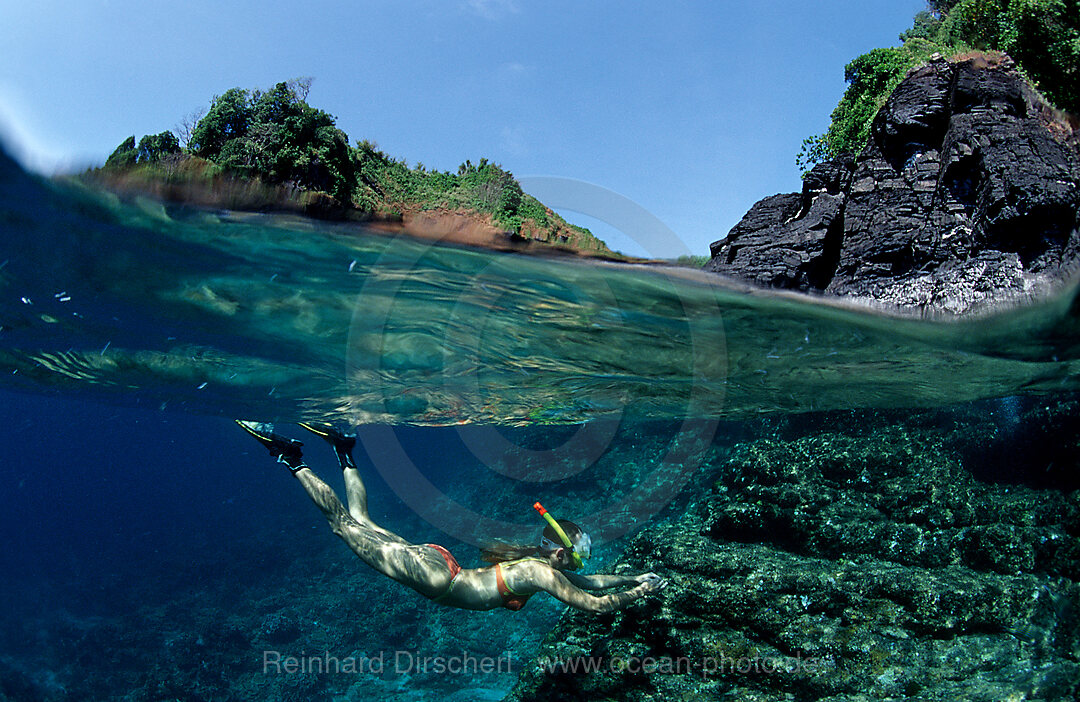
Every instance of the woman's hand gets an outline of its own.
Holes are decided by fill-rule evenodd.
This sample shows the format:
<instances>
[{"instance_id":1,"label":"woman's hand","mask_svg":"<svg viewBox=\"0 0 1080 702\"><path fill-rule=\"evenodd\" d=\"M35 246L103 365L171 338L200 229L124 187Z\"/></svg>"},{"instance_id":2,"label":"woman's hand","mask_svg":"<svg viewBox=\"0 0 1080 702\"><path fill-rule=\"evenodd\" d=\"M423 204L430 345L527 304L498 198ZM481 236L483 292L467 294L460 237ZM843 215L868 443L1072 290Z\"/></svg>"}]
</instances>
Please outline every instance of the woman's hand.
<instances>
[{"instance_id":1,"label":"woman's hand","mask_svg":"<svg viewBox=\"0 0 1080 702\"><path fill-rule=\"evenodd\" d=\"M668 584L666 580L654 573L650 572L636 576L636 580L642 587L645 594L658 593L664 589Z\"/></svg>"}]
</instances>

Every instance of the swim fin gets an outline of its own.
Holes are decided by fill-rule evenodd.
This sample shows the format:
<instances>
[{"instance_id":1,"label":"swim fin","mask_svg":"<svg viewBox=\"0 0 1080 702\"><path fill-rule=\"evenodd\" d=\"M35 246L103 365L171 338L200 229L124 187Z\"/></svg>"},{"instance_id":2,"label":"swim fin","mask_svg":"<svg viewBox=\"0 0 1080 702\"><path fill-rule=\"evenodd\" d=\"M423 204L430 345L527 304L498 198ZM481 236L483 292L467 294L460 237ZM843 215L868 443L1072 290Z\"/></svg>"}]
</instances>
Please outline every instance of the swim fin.
<instances>
[{"instance_id":1,"label":"swim fin","mask_svg":"<svg viewBox=\"0 0 1080 702\"><path fill-rule=\"evenodd\" d=\"M323 438L332 445L342 469L349 468L357 468L352 456L352 451L356 443L356 437L344 434L328 424L300 422L300 426Z\"/></svg>"},{"instance_id":2,"label":"swim fin","mask_svg":"<svg viewBox=\"0 0 1080 702\"><path fill-rule=\"evenodd\" d=\"M273 425L241 420L234 420L237 424L266 447L271 455L275 457L279 462L285 464L294 474L301 469L306 467L303 461L301 447L304 445L300 441L284 437L273 432Z\"/></svg>"}]
</instances>

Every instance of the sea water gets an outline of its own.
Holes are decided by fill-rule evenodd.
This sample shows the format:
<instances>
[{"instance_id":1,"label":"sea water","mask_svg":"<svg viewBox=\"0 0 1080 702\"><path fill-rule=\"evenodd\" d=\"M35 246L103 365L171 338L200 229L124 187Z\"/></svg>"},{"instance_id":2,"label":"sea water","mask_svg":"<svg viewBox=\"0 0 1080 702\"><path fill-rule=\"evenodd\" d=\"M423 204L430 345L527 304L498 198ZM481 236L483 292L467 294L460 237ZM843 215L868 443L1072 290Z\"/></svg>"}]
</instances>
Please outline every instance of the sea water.
<instances>
[{"instance_id":1,"label":"sea water","mask_svg":"<svg viewBox=\"0 0 1080 702\"><path fill-rule=\"evenodd\" d=\"M440 608L368 570L336 541L289 475L231 423L232 417L275 422L279 431L303 439L310 464L340 490L331 451L295 422L327 421L359 432L358 460L370 486L372 517L413 541L448 544L466 567L479 565L475 547L490 538L533 540L538 529L533 500L586 525L598 546L594 568L616 560L627 537L676 516L710 484L723 457L767 428L839 415L914 410L991 416L1001 434L1018 430L1023 409L1076 391L1080 358L1073 286L1042 302L974 319L928 319L809 298L744 290L696 270L505 254L410 239L352 224L321 223L294 217L200 210L101 193L75 182L43 182L2 157L0 165L0 415L2 495L0 689L9 699L364 699L499 699L507 692L563 609L550 598L536 597L523 612L470 613Z\"/></svg>"}]
</instances>

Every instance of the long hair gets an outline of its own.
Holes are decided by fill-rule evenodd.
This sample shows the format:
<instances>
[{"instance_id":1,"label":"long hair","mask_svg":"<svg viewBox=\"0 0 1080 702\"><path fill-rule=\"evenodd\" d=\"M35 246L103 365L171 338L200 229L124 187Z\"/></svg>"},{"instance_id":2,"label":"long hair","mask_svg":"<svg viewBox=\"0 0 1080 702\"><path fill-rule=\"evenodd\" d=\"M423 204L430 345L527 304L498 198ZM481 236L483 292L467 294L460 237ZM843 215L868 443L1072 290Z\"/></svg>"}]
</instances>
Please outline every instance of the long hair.
<instances>
[{"instance_id":1,"label":"long hair","mask_svg":"<svg viewBox=\"0 0 1080 702\"><path fill-rule=\"evenodd\" d=\"M550 551L538 546L531 546L501 542L494 542L481 548L481 555L484 561L494 564L529 557L539 556ZM571 541L576 543L584 533L578 525L568 520L559 519L558 523ZM542 532L542 538L563 547L559 536L551 525L547 525Z\"/></svg>"}]
</instances>

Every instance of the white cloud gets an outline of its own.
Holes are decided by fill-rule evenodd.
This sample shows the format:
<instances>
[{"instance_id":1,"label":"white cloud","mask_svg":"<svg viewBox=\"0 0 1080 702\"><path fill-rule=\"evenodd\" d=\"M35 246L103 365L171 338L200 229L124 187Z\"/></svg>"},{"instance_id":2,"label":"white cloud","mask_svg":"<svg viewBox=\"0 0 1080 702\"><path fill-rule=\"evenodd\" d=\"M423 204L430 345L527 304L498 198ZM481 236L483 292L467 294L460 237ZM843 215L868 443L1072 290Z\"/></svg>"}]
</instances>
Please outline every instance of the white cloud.
<instances>
[{"instance_id":1,"label":"white cloud","mask_svg":"<svg viewBox=\"0 0 1080 702\"><path fill-rule=\"evenodd\" d=\"M523 129L508 126L504 126L501 131L500 136L500 142L501 150L513 156L522 156L528 154L528 146Z\"/></svg>"},{"instance_id":2,"label":"white cloud","mask_svg":"<svg viewBox=\"0 0 1080 702\"><path fill-rule=\"evenodd\" d=\"M486 19L493 20L507 14L516 13L520 11L517 0L465 0L465 6L473 12Z\"/></svg>"}]
</instances>

